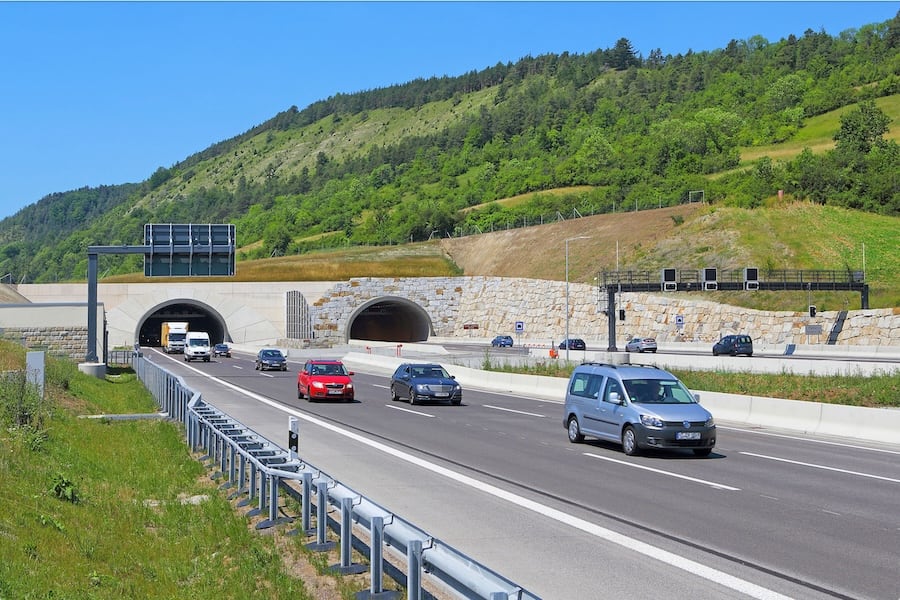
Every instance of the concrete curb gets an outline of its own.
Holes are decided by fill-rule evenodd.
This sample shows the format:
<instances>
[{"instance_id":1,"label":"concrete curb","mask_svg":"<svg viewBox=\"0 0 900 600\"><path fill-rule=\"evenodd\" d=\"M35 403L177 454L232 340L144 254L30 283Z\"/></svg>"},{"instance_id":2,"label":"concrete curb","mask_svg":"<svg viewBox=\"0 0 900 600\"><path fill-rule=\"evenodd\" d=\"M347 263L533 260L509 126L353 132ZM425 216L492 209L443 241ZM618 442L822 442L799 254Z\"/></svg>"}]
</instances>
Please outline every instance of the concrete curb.
<instances>
[{"instance_id":1,"label":"concrete curb","mask_svg":"<svg viewBox=\"0 0 900 600\"><path fill-rule=\"evenodd\" d=\"M900 445L900 409L859 407L703 391L698 390L702 404L709 409L717 420L810 434L841 437ZM452 365L444 367L465 387L541 398L562 404L568 381L562 378L492 372ZM375 354L351 352L342 358L348 368L390 375L401 362L430 360L380 356Z\"/></svg>"}]
</instances>

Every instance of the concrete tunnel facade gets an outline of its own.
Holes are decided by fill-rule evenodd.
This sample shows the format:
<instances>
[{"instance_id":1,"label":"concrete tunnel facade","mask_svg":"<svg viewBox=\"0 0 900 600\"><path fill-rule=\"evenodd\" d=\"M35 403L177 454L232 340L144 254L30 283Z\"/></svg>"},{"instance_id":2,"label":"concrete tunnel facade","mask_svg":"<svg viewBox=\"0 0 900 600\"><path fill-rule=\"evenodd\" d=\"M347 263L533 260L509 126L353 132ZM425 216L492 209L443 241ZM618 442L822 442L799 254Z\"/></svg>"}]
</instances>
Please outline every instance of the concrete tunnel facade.
<instances>
[{"instance_id":1,"label":"concrete tunnel facade","mask_svg":"<svg viewBox=\"0 0 900 600\"><path fill-rule=\"evenodd\" d=\"M383 297L370 300L357 308L351 315L346 328L345 339L409 343L426 341L433 332L431 318L423 308L409 300L397 297ZM136 339L141 346L157 347L161 345L161 327L163 322L187 322L190 331L207 331L212 343L232 342L226 320L215 308L197 300L182 298L154 306L137 325Z\"/></svg>"},{"instance_id":2,"label":"concrete tunnel facade","mask_svg":"<svg viewBox=\"0 0 900 600\"><path fill-rule=\"evenodd\" d=\"M369 300L357 308L351 315L348 321L346 339L354 339L376 341L403 342L411 343L427 341L429 336L434 334L432 322L429 315L421 306L410 300L404 298L387 296Z\"/></svg>"},{"instance_id":3,"label":"concrete tunnel facade","mask_svg":"<svg viewBox=\"0 0 900 600\"><path fill-rule=\"evenodd\" d=\"M141 346L157 347L161 345L161 328L163 322L188 322L188 331L204 331L208 333L212 344L232 341L228 332L227 324L221 314L212 307L202 302L188 299L180 299L167 302L154 307L139 321L135 338Z\"/></svg>"}]
</instances>

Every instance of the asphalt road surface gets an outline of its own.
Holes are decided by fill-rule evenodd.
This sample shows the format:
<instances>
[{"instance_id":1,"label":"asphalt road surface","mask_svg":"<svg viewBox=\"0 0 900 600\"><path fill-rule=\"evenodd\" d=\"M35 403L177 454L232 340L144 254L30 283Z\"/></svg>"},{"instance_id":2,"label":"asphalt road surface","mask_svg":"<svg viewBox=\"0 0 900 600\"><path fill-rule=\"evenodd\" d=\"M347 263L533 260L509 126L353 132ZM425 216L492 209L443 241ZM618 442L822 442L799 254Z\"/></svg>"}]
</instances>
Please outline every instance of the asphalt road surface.
<instances>
[{"instance_id":1,"label":"asphalt road surface","mask_svg":"<svg viewBox=\"0 0 900 600\"><path fill-rule=\"evenodd\" d=\"M719 422L718 446L709 458L697 458L689 453L650 453L627 458L618 446L600 442L568 443L559 402L466 389L462 406L414 405L391 401L385 374L355 373L356 402L316 403L296 399L297 359L290 360L288 372L257 372L249 355L188 364L150 349L145 355L180 375L210 403L272 440L287 445L288 415L300 417L300 455L305 461L535 594L549 600L658 597L702 599L743 598L856 599L897 600L900 596L900 447L843 439L825 439Z\"/></svg>"}]
</instances>

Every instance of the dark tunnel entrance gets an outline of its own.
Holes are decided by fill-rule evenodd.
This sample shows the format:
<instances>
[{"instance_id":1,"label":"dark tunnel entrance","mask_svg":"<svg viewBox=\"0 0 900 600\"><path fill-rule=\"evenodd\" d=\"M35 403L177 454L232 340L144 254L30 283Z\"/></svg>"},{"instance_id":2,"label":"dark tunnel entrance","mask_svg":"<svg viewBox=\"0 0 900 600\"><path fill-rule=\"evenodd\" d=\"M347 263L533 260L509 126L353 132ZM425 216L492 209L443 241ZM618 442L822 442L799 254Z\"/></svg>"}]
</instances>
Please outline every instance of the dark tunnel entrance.
<instances>
[{"instance_id":1,"label":"dark tunnel entrance","mask_svg":"<svg viewBox=\"0 0 900 600\"><path fill-rule=\"evenodd\" d=\"M224 320L213 310L200 305L185 302L181 302L159 307L152 313L148 315L140 325L138 336L138 341L141 346L154 347L161 347L161 330L163 321L188 322L188 331L206 331L209 335L212 344L230 340Z\"/></svg>"},{"instance_id":2,"label":"dark tunnel entrance","mask_svg":"<svg viewBox=\"0 0 900 600\"><path fill-rule=\"evenodd\" d=\"M349 338L363 340L401 342L425 342L432 332L431 321L425 310L413 302L400 298L380 298L361 307L350 319Z\"/></svg>"}]
</instances>

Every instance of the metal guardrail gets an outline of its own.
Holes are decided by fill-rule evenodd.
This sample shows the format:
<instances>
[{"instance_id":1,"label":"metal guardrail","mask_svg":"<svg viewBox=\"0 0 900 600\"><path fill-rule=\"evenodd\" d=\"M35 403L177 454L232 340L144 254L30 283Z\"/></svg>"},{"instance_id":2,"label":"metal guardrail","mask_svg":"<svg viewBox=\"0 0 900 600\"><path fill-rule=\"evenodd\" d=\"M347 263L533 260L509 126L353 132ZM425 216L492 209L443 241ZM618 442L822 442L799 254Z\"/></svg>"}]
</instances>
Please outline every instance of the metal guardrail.
<instances>
[{"instance_id":1,"label":"metal guardrail","mask_svg":"<svg viewBox=\"0 0 900 600\"><path fill-rule=\"evenodd\" d=\"M134 370L166 414L184 425L188 444L193 451L206 450L202 459L219 469L215 476L227 479L226 487L235 489L230 499L247 494L238 504L245 506L257 501L257 507L248 512L247 516L268 515L255 526L262 529L293 522L293 517L279 516L279 490L301 502L301 523L298 533L316 536L316 541L306 545L315 552L333 549L334 543L327 540L327 528L331 528L340 538L340 564L333 568L343 574L366 572L365 565L351 563L351 548L365 544L354 532L354 528L364 529L368 539L370 589L359 597L392 598L398 593L383 590L385 549L406 568L406 587L409 600L423 599L423 574L462 598L494 600L541 600L533 594L361 495L300 458L293 449L286 450L214 407L205 403L200 395L186 386L183 380L136 353L133 359ZM340 523L328 519L328 505L336 507L340 515ZM316 516L313 528L313 505Z\"/></svg>"}]
</instances>

